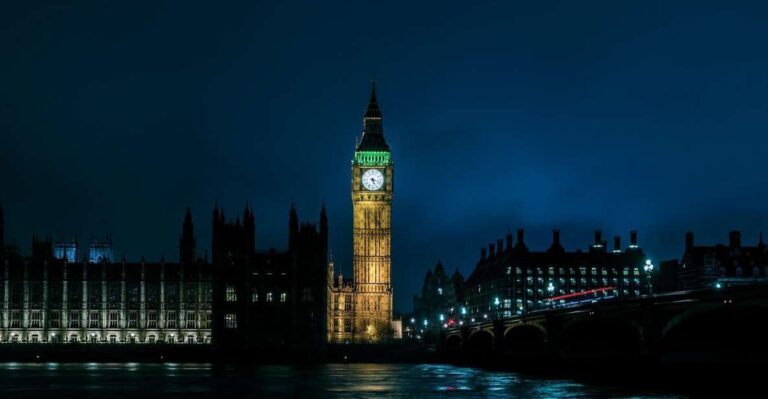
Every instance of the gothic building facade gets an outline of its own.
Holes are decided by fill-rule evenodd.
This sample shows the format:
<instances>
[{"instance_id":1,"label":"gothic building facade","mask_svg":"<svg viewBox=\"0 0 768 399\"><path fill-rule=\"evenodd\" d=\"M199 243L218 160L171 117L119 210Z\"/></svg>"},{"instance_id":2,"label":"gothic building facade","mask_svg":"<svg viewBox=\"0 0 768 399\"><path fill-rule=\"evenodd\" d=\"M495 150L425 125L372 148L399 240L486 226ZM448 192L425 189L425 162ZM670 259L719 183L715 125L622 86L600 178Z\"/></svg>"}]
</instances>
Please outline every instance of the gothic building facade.
<instances>
[{"instance_id":1,"label":"gothic building facade","mask_svg":"<svg viewBox=\"0 0 768 399\"><path fill-rule=\"evenodd\" d=\"M665 284L670 289L685 290L721 286L762 283L768 281L768 248L763 241L761 233L755 245L743 245L740 231L730 231L728 244L706 245L696 245L694 241L694 235L691 231L686 234L685 241L685 249L681 261L669 263L668 272L662 267L662 272L666 275Z\"/></svg>"},{"instance_id":2,"label":"gothic building facade","mask_svg":"<svg viewBox=\"0 0 768 399\"><path fill-rule=\"evenodd\" d=\"M284 251L256 251L254 215L249 208L244 211L242 223L238 220L228 222L222 211L215 209L213 216L213 255L214 281L213 308L214 312L213 339L215 344L222 347L247 350L265 350L288 349L292 350L315 349L323 345L326 334L326 272L328 252L328 223L325 208L321 210L319 227L309 223L299 223L296 210L292 206L289 216L289 230L288 249Z\"/></svg>"},{"instance_id":3,"label":"gothic building facade","mask_svg":"<svg viewBox=\"0 0 768 399\"><path fill-rule=\"evenodd\" d=\"M0 343L56 343L215 344L218 348L241 351L297 349L316 349L324 344L326 335L326 279L328 224L325 209L321 211L320 228L308 223L299 224L295 208L290 211L288 250L256 251L255 223L252 211L246 207L242 221L227 222L222 210L214 209L212 243L213 262L199 258L191 214L187 209L179 243L179 262L112 261L111 247L101 244L89 248L88 255L81 258L75 241L54 244L50 238L33 240L32 256L26 257L0 244ZM0 239L4 238L3 213L0 207Z\"/></svg>"},{"instance_id":4,"label":"gothic building facade","mask_svg":"<svg viewBox=\"0 0 768 399\"><path fill-rule=\"evenodd\" d=\"M56 254L51 239L33 239L32 257L21 257L17 251L7 250L0 259L0 343L176 343L199 344L211 342L211 292L212 270L209 263L183 255L194 251L194 240L190 241L192 233L191 214L187 211L184 226L184 234L187 238L180 247L181 262L128 262L124 260L115 263L107 257L78 259L70 256L78 250Z\"/></svg>"},{"instance_id":5,"label":"gothic building facade","mask_svg":"<svg viewBox=\"0 0 768 399\"><path fill-rule=\"evenodd\" d=\"M351 189L353 209L353 275L351 281L333 277L333 270L329 270L328 303L328 341L333 342L377 342L391 335L393 310L391 276L391 206L394 184L393 175L394 167L390 151L383 134L382 115L377 102L375 85L372 81L368 107L363 119L363 131L352 160L351 175Z\"/></svg>"}]
</instances>

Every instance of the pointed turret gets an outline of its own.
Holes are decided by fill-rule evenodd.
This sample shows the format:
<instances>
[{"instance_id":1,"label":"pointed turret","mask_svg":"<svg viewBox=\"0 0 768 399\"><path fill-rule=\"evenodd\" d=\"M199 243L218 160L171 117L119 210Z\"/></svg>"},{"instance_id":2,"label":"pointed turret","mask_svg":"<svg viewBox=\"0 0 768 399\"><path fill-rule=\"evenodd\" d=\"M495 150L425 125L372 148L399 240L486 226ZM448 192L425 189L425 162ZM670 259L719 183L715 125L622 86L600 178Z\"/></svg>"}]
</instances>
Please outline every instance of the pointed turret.
<instances>
[{"instance_id":1,"label":"pointed turret","mask_svg":"<svg viewBox=\"0 0 768 399\"><path fill-rule=\"evenodd\" d=\"M378 105L376 96L375 79L372 77L371 82L370 96L367 110L365 116L366 119L374 119L376 118L381 119L382 116Z\"/></svg>"},{"instance_id":2,"label":"pointed turret","mask_svg":"<svg viewBox=\"0 0 768 399\"><path fill-rule=\"evenodd\" d=\"M243 213L243 227L245 235L246 243L248 251L252 254L255 252L255 221L253 213L246 202Z\"/></svg>"},{"instance_id":3,"label":"pointed turret","mask_svg":"<svg viewBox=\"0 0 768 399\"><path fill-rule=\"evenodd\" d=\"M297 213L294 204L292 204L289 214L289 250L292 251L296 249L296 242L297 244L299 226Z\"/></svg>"},{"instance_id":4,"label":"pointed turret","mask_svg":"<svg viewBox=\"0 0 768 399\"><path fill-rule=\"evenodd\" d=\"M377 101L376 94L375 82L372 78L370 96L368 106L363 121L363 134L357 146L356 151L389 151L389 148L384 138L382 122L382 115Z\"/></svg>"},{"instance_id":5,"label":"pointed turret","mask_svg":"<svg viewBox=\"0 0 768 399\"><path fill-rule=\"evenodd\" d=\"M3 253L4 243L4 214L3 210L2 203L0 203L0 255L4 254Z\"/></svg>"},{"instance_id":6,"label":"pointed turret","mask_svg":"<svg viewBox=\"0 0 768 399\"><path fill-rule=\"evenodd\" d=\"M196 241L194 237L194 230L190 208L187 207L184 220L182 227L182 233L179 246L180 254L179 260L183 264L190 264L194 262L196 247Z\"/></svg>"},{"instance_id":7,"label":"pointed turret","mask_svg":"<svg viewBox=\"0 0 768 399\"><path fill-rule=\"evenodd\" d=\"M325 205L323 202L321 210L319 224L320 230L320 236L322 249L324 257L327 257L328 251L328 222Z\"/></svg>"}]
</instances>

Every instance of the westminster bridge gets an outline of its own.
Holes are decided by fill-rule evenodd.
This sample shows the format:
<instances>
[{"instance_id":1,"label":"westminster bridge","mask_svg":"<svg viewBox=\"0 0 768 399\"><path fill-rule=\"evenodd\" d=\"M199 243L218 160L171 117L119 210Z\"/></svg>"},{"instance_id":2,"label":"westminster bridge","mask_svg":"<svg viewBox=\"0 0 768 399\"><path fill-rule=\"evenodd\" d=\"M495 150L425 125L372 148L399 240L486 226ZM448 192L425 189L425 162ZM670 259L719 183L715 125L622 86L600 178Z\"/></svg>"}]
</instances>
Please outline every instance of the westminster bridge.
<instances>
[{"instance_id":1,"label":"westminster bridge","mask_svg":"<svg viewBox=\"0 0 768 399\"><path fill-rule=\"evenodd\" d=\"M604 300L568 308L550 308L498 320L482 320L443 330L440 335L440 350L448 359L479 360L493 359L506 361L538 359L607 359L612 357L649 359L669 361L741 359L752 356L754 360L762 360L768 349L768 285L760 284L673 292L626 299Z\"/></svg>"}]
</instances>

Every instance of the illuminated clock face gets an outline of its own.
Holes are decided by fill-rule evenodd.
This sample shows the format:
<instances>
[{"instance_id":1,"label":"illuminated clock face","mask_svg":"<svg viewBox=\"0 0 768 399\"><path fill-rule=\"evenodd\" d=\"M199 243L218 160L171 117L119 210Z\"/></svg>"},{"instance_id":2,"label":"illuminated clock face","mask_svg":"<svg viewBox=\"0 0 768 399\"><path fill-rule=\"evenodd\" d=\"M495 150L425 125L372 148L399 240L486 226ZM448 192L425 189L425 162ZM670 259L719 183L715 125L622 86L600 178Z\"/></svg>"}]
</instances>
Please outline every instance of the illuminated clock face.
<instances>
[{"instance_id":1,"label":"illuminated clock face","mask_svg":"<svg viewBox=\"0 0 768 399\"><path fill-rule=\"evenodd\" d=\"M365 189L372 191L381 189L383 185L384 181L384 177L381 171L377 169L369 169L364 172L362 178L362 183Z\"/></svg>"}]
</instances>

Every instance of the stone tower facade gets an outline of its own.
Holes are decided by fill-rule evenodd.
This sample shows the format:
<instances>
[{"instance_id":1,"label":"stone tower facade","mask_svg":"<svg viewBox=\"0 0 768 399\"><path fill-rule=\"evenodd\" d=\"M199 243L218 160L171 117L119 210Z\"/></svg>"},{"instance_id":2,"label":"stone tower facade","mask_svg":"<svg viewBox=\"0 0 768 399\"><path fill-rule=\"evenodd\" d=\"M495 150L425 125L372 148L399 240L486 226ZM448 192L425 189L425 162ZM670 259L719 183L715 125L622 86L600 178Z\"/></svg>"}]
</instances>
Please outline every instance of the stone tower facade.
<instances>
[{"instance_id":1,"label":"stone tower facade","mask_svg":"<svg viewBox=\"0 0 768 399\"><path fill-rule=\"evenodd\" d=\"M329 291L329 341L377 342L390 335L392 315L391 256L391 206L394 184L394 169L390 150L384 138L381 113L377 102L375 86L372 82L369 104L363 120L363 133L357 145L351 168L351 195L353 207L353 281L331 278Z\"/></svg>"}]
</instances>

